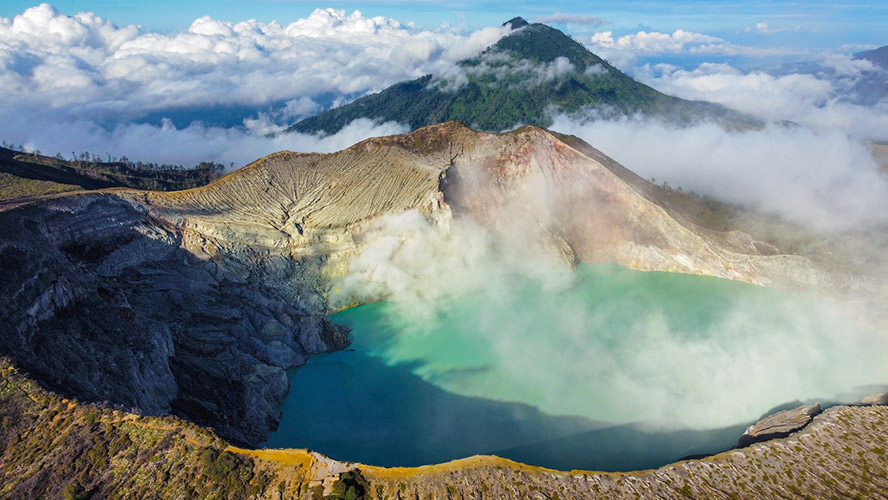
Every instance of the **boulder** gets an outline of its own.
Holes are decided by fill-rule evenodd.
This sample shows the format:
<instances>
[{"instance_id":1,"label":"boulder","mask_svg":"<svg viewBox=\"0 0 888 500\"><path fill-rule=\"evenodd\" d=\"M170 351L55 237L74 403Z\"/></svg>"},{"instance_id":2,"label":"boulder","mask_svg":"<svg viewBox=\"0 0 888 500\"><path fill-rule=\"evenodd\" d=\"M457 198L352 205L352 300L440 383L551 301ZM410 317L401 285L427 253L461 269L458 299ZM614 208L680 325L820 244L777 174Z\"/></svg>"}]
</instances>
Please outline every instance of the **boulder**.
<instances>
[{"instance_id":1,"label":"boulder","mask_svg":"<svg viewBox=\"0 0 888 500\"><path fill-rule=\"evenodd\" d=\"M789 436L790 434L803 428L812 421L815 416L822 412L820 402L809 406L804 405L793 409L782 411L764 418L747 428L745 432L738 441L736 448L742 448L760 442Z\"/></svg>"},{"instance_id":2,"label":"boulder","mask_svg":"<svg viewBox=\"0 0 888 500\"><path fill-rule=\"evenodd\" d=\"M877 393L868 395L862 398L859 403L862 405L888 405L888 393L883 393L881 394Z\"/></svg>"}]
</instances>

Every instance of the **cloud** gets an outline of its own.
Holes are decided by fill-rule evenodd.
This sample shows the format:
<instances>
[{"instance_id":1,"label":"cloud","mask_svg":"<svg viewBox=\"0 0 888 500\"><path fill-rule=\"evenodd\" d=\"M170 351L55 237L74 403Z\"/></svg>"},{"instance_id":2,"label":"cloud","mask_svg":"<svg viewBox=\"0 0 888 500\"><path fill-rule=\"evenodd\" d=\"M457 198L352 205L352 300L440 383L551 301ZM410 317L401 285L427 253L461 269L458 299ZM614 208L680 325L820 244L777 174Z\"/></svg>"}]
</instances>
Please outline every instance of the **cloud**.
<instances>
[{"instance_id":1,"label":"cloud","mask_svg":"<svg viewBox=\"0 0 888 500\"><path fill-rule=\"evenodd\" d=\"M101 155L126 156L133 160L191 166L203 161L213 161L237 168L266 155L283 150L303 152L334 152L348 147L368 137L383 136L407 132L403 125L392 123L377 123L364 119L353 122L335 134L327 136L300 134L281 134L271 137L264 134L280 130L278 126L269 124L260 118L250 123L253 129L210 127L197 122L180 129L165 119L161 125L126 123L108 130L90 121L55 122L51 119L31 121L25 124L19 123L19 134L29 140L20 143L30 151L40 149L45 155L59 153L68 158L74 152L87 151ZM12 118L0 114L0 120L7 121Z\"/></svg>"},{"instance_id":2,"label":"cloud","mask_svg":"<svg viewBox=\"0 0 888 500\"><path fill-rule=\"evenodd\" d=\"M582 124L562 118L555 127L578 135L645 177L652 177L723 200L751 206L818 229L847 229L888 224L888 209L883 202L888 196L888 185L870 151L869 141L888 141L888 101L869 106L852 104L846 97L857 81L874 68L847 55L828 54L821 57L822 70L815 73L794 73L773 75L761 70L744 72L725 64L704 63L691 71L664 64L642 67L636 74L640 80L666 93L687 99L714 102L763 118L769 124L764 130L730 133L712 125L700 125L680 130L657 122L630 120Z\"/></svg>"},{"instance_id":3,"label":"cloud","mask_svg":"<svg viewBox=\"0 0 888 500\"><path fill-rule=\"evenodd\" d=\"M602 75L607 73L607 69L603 65L599 64L593 64L588 66L584 72L585 76L591 76Z\"/></svg>"},{"instance_id":4,"label":"cloud","mask_svg":"<svg viewBox=\"0 0 888 500\"><path fill-rule=\"evenodd\" d=\"M168 155L125 139L126 134L163 139L184 147L188 138L232 136L235 143L272 145L260 135L280 129L280 125L319 111L322 103L342 102L400 81L448 68L457 61L475 55L507 33L507 27L488 28L465 34L445 25L435 30L418 30L390 18L365 16L360 12L318 8L310 16L285 24L248 21L228 23L205 16L194 21L188 29L170 33L149 33L136 26L118 26L89 12L67 17L45 2L13 18L0 18L0 87L5 95L0 104L0 137L11 142L32 144L44 151L67 151L76 136L85 143L76 149L103 150L145 161ZM195 116L214 116L234 107L254 111L239 131L227 131L197 124L174 130L158 124L160 118L195 109ZM176 163L190 163L194 149L206 156L219 157L205 147L185 148ZM242 153L222 142L219 147L232 155L223 163L246 161ZM135 125L149 118L155 125L151 127ZM124 144L135 151L118 151ZM248 151L266 151L262 148L247 147Z\"/></svg>"},{"instance_id":5,"label":"cloud","mask_svg":"<svg viewBox=\"0 0 888 500\"><path fill-rule=\"evenodd\" d=\"M818 130L839 129L854 139L883 141L888 140L888 103L885 99L873 106L855 105L847 99L858 79L871 65L854 61L848 56L833 55L822 58L826 67L832 67L839 78L821 74L792 73L784 75L773 75L761 70L745 72L726 64L705 63L690 71L665 64L641 67L636 73L637 78L665 93L687 99L713 102L775 122L790 121Z\"/></svg>"},{"instance_id":6,"label":"cloud","mask_svg":"<svg viewBox=\"0 0 888 500\"><path fill-rule=\"evenodd\" d=\"M134 26L119 27L90 13L66 17L48 4L40 4L13 18L0 21L0 44L3 48L0 69L9 97L6 102L28 103L34 107L67 108L73 114L132 113L181 107L239 103L258 106L328 93L360 94L427 73L437 65L450 63L481 50L506 33L506 28L488 28L466 36L446 27L433 31L417 31L386 17L365 17L358 11L348 14L343 10L320 9L287 25L250 21L227 23L206 16L194 21L187 30L168 34L147 33Z\"/></svg>"},{"instance_id":7,"label":"cloud","mask_svg":"<svg viewBox=\"0 0 888 500\"><path fill-rule=\"evenodd\" d=\"M770 27L768 23L763 22L759 22L753 27L747 26L744 30L744 32L753 32L761 34L772 34L784 32L797 32L801 30L801 26L798 25L791 27L774 28Z\"/></svg>"},{"instance_id":8,"label":"cloud","mask_svg":"<svg viewBox=\"0 0 888 500\"><path fill-rule=\"evenodd\" d=\"M691 71L668 65L645 66L635 76L665 93L687 99L717 102L732 108L774 120L791 120L796 111L804 107L822 105L832 96L833 88L830 82L807 74L791 74L783 76L773 76L763 71L743 72L726 64L704 63Z\"/></svg>"},{"instance_id":9,"label":"cloud","mask_svg":"<svg viewBox=\"0 0 888 500\"><path fill-rule=\"evenodd\" d=\"M559 79L566 75L577 72L576 68L566 57L560 56L549 62L541 62L537 63L528 59L514 60L511 55L493 51L482 53L477 64L469 65L454 65L443 68L434 74L435 78L432 83L449 92L456 91L472 79L484 81L489 84L528 87L536 87ZM591 65L586 69L586 74L591 76L605 72L604 68L599 65Z\"/></svg>"},{"instance_id":10,"label":"cloud","mask_svg":"<svg viewBox=\"0 0 888 500\"><path fill-rule=\"evenodd\" d=\"M827 68L835 72L836 75L842 77L858 77L867 72L872 72L881 71L880 68L867 59L856 59L849 54L843 53L828 53L820 56L817 61L822 67Z\"/></svg>"},{"instance_id":11,"label":"cloud","mask_svg":"<svg viewBox=\"0 0 888 500\"><path fill-rule=\"evenodd\" d=\"M667 55L700 56L777 56L781 57L804 54L804 50L785 48L763 47L753 47L734 44L718 37L690 31L679 29L671 33L666 33L644 30L615 38L612 31L599 32L588 36L580 36L576 38L593 52L606 59L612 64L626 71L633 71L638 59Z\"/></svg>"},{"instance_id":12,"label":"cloud","mask_svg":"<svg viewBox=\"0 0 888 500\"><path fill-rule=\"evenodd\" d=\"M602 18L588 15L574 14L569 14L557 12L555 14L537 18L536 22L541 23L565 23L587 25L596 27L610 22Z\"/></svg>"},{"instance_id":13,"label":"cloud","mask_svg":"<svg viewBox=\"0 0 888 500\"><path fill-rule=\"evenodd\" d=\"M764 129L731 133L712 123L680 128L651 120L631 119L579 123L560 116L553 125L554 130L579 136L643 177L668 181L670 185L781 216L816 230L844 230L888 224L888 177L881 173L867 145L835 127L815 130L805 127L768 126Z\"/></svg>"},{"instance_id":14,"label":"cloud","mask_svg":"<svg viewBox=\"0 0 888 500\"><path fill-rule=\"evenodd\" d=\"M609 31L593 34L589 40L590 43L598 47L631 51L635 53L651 54L672 53L686 51L700 51L716 47L723 48L729 44L722 39L699 33L690 32L680 29L670 34L666 33L641 31L635 34L625 35L616 39L613 38L613 33Z\"/></svg>"}]
</instances>

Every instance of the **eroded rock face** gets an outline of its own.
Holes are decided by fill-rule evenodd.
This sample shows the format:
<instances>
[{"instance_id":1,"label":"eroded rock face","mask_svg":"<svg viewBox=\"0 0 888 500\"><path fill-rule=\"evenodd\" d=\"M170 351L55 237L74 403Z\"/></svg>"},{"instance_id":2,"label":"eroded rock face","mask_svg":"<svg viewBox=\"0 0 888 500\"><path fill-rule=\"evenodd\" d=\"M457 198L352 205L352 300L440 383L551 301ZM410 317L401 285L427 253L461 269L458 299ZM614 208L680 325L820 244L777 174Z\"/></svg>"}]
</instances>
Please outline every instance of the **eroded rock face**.
<instances>
[{"instance_id":1,"label":"eroded rock face","mask_svg":"<svg viewBox=\"0 0 888 500\"><path fill-rule=\"evenodd\" d=\"M147 217L143 208L110 194L85 194L0 213L0 283L2 331L0 350L39 381L59 393L84 400L102 401L152 414L174 413L214 429L236 443L255 444L262 441L280 420L278 406L289 388L285 369L303 364L310 354L339 349L347 345L346 331L330 323L317 309L322 297L294 285L295 295L282 296L249 275L262 271L232 259L227 263L201 259L187 250L182 229Z\"/></svg>"},{"instance_id":2,"label":"eroded rock face","mask_svg":"<svg viewBox=\"0 0 888 500\"><path fill-rule=\"evenodd\" d=\"M335 154L278 153L262 159L206 187L178 193L123 194L145 208L151 216L201 236L185 245L192 252L209 258L221 252L276 254L299 261L316 288L323 290L323 283L346 272L349 260L363 248L366 229L382 216L415 210L446 231L448 218L469 218L486 228L512 250L527 253L530 258L549 258L570 264L580 261L616 263L638 270L700 274L789 289L842 288L856 287L854 278L802 256L780 254L779 249L739 231L719 232L700 228L662 207L648 192L656 188L582 141L562 137L532 126L504 134L480 134L458 123L448 122L399 136L370 139Z\"/></svg>"}]
</instances>

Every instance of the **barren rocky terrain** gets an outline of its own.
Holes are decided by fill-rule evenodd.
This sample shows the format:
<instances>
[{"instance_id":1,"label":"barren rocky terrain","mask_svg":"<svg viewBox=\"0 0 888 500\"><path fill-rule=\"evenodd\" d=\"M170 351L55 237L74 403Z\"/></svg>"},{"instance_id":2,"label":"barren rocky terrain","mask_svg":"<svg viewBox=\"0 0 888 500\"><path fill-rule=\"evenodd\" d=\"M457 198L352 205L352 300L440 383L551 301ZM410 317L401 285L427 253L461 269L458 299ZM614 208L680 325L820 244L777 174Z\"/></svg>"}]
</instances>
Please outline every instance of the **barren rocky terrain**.
<instances>
[{"instance_id":1,"label":"barren rocky terrain","mask_svg":"<svg viewBox=\"0 0 888 500\"><path fill-rule=\"evenodd\" d=\"M888 442L882 431L888 421L888 405L836 406L817 416L800 431L785 438L760 443L697 460L682 461L653 470L626 473L566 472L533 467L490 456L476 456L443 464L414 468L386 468L336 461L307 450L252 450L233 447L205 429L172 417L144 417L96 405L84 405L46 392L2 360L0 364L0 415L4 427L0 437L0 496L7 498L142 498L150 491L153 498L245 498L268 499L291 498L333 499L352 498L381 499L401 498L466 499L501 498L577 499L608 498L725 498L887 498L888 484L885 451Z\"/></svg>"},{"instance_id":2,"label":"barren rocky terrain","mask_svg":"<svg viewBox=\"0 0 888 500\"><path fill-rule=\"evenodd\" d=\"M334 154L275 153L202 188L170 193L115 190L52 196L0 207L0 351L11 364L47 389L79 402L102 402L99 427L64 417L81 406L62 406L55 395L43 395L10 418L20 423L5 435L14 440L38 428L50 434L52 453L61 453L72 439L64 421L85 433L117 434L117 422L131 422L121 411L157 415L174 415L213 429L224 440L245 448L263 441L279 421L278 406L289 388L285 369L301 365L313 354L341 349L348 344L347 331L328 321L327 283L347 272L349 263L374 237L367 229L386 215L416 210L435 230L447 232L456 218L470 219L497 237L502 248L569 266L579 261L617 263L636 269L701 274L796 290L867 290L868 280L829 260L792 254L740 231L720 231L697 224L683 209L664 205L657 189L586 144L530 126L505 134L483 134L453 121L400 136L371 139ZM751 497L883 494L884 407L830 409L802 432L785 440L651 471L619 475L546 471L492 458L474 458L454 464L406 471L359 467L334 466L335 475L314 474L320 488L365 488L372 497L464 498L538 496L542 498L663 496ZM232 449L228 453L254 460L243 469L290 478L282 490L304 495L303 476L281 472L293 463L318 464L321 458ZM109 489L114 482L99 465L49 473ZM26 492L12 464L25 464L23 455L6 455L1 466L7 491ZM168 442L149 441L145 453L163 452L158 467L175 462ZM276 490L256 490L258 497L276 498ZM169 439L186 439L175 424ZM107 451L105 466L118 460Z\"/></svg>"}]
</instances>

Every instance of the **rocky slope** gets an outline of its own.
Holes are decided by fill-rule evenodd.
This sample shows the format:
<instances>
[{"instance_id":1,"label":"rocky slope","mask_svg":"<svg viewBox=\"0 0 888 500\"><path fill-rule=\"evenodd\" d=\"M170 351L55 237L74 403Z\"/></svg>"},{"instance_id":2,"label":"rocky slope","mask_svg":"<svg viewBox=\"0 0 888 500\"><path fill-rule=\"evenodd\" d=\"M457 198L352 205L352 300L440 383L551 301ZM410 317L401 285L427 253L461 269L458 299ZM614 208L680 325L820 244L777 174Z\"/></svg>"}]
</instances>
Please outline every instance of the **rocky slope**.
<instances>
[{"instance_id":1,"label":"rocky slope","mask_svg":"<svg viewBox=\"0 0 888 500\"><path fill-rule=\"evenodd\" d=\"M284 369L303 364L309 355L345 347L347 333L327 320L326 283L347 272L349 262L379 235L368 228L385 216L413 210L425 215L431 229L447 232L454 218L470 218L496 238L503 249L535 260L613 262L637 269L695 273L789 288L857 286L856 280L803 256L784 255L741 232L718 232L699 227L675 211L659 205L652 186L587 145L530 126L507 134L480 134L454 121L404 135L368 140L335 154L276 153L202 188L170 193L120 190L57 196L0 210L0 351L46 386L62 394L157 414L172 413L212 427L227 439L244 444L260 443L279 420L278 406L288 387Z\"/></svg>"},{"instance_id":2,"label":"rocky slope","mask_svg":"<svg viewBox=\"0 0 888 500\"><path fill-rule=\"evenodd\" d=\"M262 440L277 424L279 403L289 387L284 369L304 363L308 355L347 346L346 334L323 317L323 299L312 294L298 299L276 295L258 282L247 282L251 270L233 265L224 269L212 260L201 260L186 250L184 242L193 236L181 228L147 217L144 210L112 193L82 193L0 212L0 318L0 351L42 383L64 395L111 404L148 413L174 413L214 428L229 439L243 444Z\"/></svg>"},{"instance_id":3,"label":"rocky slope","mask_svg":"<svg viewBox=\"0 0 888 500\"><path fill-rule=\"evenodd\" d=\"M479 456L433 466L389 469L336 461L306 450L250 450L232 447L211 432L175 418L142 417L95 405L85 405L50 394L20 374L4 360L0 360L0 497L9 498L145 498L148 491L155 498L343 499L438 498L590 498L888 498L888 462L884 458L887 442L881 430L888 424L888 407L876 405L834 407L815 417L804 429L785 438L757 444L699 460L684 461L652 470L627 473L563 472L519 464L495 457Z\"/></svg>"},{"instance_id":4,"label":"rocky slope","mask_svg":"<svg viewBox=\"0 0 888 500\"><path fill-rule=\"evenodd\" d=\"M292 257L303 278L315 272L325 279L344 273L347 261L366 243L367 229L381 215L413 210L426 215L431 223L446 231L451 218L468 217L500 237L504 245L554 256L566 261L613 262L636 269L694 273L787 288L801 288L828 284L837 287L857 286L856 281L806 257L789 255L740 231L716 231L695 224L682 210L668 206L658 195L659 189L577 138L558 136L534 126L503 134L479 133L457 122L447 122L400 136L370 139L336 154L276 153L206 187L178 193L120 194L145 208L151 216L202 235L188 249L207 259L218 253L245 248Z\"/></svg>"}]
</instances>

